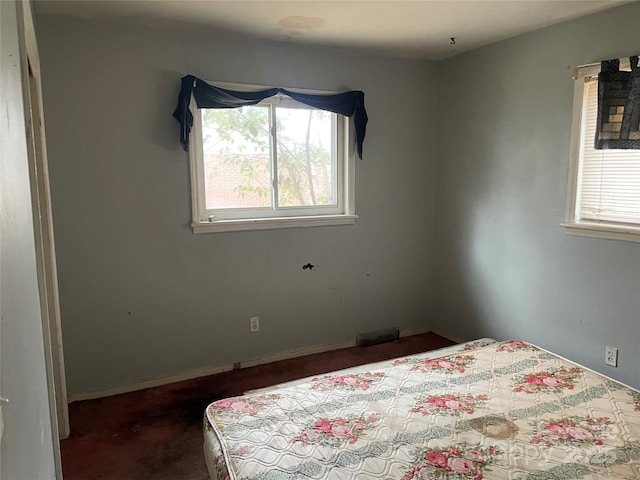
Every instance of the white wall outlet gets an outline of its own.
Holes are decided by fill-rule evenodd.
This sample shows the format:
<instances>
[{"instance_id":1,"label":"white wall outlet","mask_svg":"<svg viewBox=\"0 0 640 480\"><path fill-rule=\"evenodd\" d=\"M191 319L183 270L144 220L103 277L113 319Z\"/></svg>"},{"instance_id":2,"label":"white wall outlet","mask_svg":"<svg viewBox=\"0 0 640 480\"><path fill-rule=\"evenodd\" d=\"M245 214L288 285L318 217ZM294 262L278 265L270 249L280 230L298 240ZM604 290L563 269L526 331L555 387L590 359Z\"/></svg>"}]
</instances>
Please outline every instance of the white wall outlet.
<instances>
[{"instance_id":1,"label":"white wall outlet","mask_svg":"<svg viewBox=\"0 0 640 480\"><path fill-rule=\"evenodd\" d=\"M618 353L618 349L614 347L609 346L605 346L605 363L610 366L617 367Z\"/></svg>"},{"instance_id":2,"label":"white wall outlet","mask_svg":"<svg viewBox=\"0 0 640 480\"><path fill-rule=\"evenodd\" d=\"M258 317L251 317L250 320L250 332L254 333L259 331L259 322L260 318Z\"/></svg>"}]
</instances>

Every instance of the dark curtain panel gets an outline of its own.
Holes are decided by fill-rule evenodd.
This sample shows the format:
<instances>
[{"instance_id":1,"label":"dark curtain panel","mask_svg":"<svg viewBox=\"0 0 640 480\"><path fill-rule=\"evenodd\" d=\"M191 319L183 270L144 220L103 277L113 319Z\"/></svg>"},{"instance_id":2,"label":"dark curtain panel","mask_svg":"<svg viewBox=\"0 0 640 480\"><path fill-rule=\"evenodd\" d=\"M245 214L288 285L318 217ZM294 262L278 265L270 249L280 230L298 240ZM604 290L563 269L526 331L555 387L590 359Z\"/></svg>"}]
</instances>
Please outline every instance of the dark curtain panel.
<instances>
[{"instance_id":1,"label":"dark curtain panel","mask_svg":"<svg viewBox=\"0 0 640 480\"><path fill-rule=\"evenodd\" d=\"M598 77L598 116L597 120L595 144L595 149L640 149L640 68L638 68L638 56L630 57L631 71L621 71L619 67L620 63L618 59L609 60L602 62L601 71Z\"/></svg>"},{"instance_id":2,"label":"dark curtain panel","mask_svg":"<svg viewBox=\"0 0 640 480\"><path fill-rule=\"evenodd\" d=\"M284 94L303 104L349 117L353 117L355 130L357 155L362 158L363 145L368 119L364 104L364 93L360 91L351 91L333 95L320 95L296 93L280 88L274 88L253 92L233 91L215 87L191 75L183 77L178 99L178 104L173 114L180 124L180 142L184 149L188 151L189 143L189 136L193 123L193 115L189 108L192 93L198 108L235 108L244 106L255 105L264 99L280 93Z\"/></svg>"}]
</instances>

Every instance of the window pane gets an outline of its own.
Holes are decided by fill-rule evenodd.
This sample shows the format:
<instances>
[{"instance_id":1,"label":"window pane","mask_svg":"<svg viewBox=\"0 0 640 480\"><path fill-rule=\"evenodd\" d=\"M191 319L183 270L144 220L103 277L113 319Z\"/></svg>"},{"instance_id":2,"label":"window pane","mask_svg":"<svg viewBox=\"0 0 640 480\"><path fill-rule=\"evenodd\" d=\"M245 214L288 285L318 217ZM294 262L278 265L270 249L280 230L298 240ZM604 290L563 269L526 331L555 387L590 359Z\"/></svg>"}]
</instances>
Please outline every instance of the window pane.
<instances>
[{"instance_id":1,"label":"window pane","mask_svg":"<svg viewBox=\"0 0 640 480\"><path fill-rule=\"evenodd\" d=\"M252 106L233 109L202 109L204 167L205 203L206 209L249 208L271 207L270 164L270 140L268 124L268 107Z\"/></svg>"},{"instance_id":2,"label":"window pane","mask_svg":"<svg viewBox=\"0 0 640 480\"><path fill-rule=\"evenodd\" d=\"M581 166L579 181L579 218L587 220L640 224L640 150L618 150L614 149L596 150L594 144L598 107L598 82L594 80L585 84L584 125L580 162Z\"/></svg>"},{"instance_id":3,"label":"window pane","mask_svg":"<svg viewBox=\"0 0 640 480\"><path fill-rule=\"evenodd\" d=\"M337 167L333 145L335 141L334 135L336 122L335 114L319 110L276 107L277 128L278 206L294 206L333 205L337 204Z\"/></svg>"}]
</instances>

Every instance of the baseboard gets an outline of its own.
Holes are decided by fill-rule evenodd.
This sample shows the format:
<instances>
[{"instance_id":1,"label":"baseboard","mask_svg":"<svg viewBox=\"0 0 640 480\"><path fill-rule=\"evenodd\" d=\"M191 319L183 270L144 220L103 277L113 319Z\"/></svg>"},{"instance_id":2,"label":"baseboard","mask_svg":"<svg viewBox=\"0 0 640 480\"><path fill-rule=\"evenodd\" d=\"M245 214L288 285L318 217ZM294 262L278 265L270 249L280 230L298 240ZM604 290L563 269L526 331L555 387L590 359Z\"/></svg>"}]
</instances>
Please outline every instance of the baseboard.
<instances>
[{"instance_id":1,"label":"baseboard","mask_svg":"<svg viewBox=\"0 0 640 480\"><path fill-rule=\"evenodd\" d=\"M438 329L436 330L432 330L433 332L434 333L438 335L448 339L456 343L462 343L470 341L470 339L466 339L456 336L458 335L453 335Z\"/></svg>"},{"instance_id":2,"label":"baseboard","mask_svg":"<svg viewBox=\"0 0 640 480\"><path fill-rule=\"evenodd\" d=\"M130 384L93 392L72 394L68 394L68 403L105 397L141 390L212 375L232 370L234 364L213 366L192 370L178 374L141 380ZM252 359L242 362L242 368L250 367L273 362L345 348L355 347L355 338L348 341L326 344L294 349L268 356ZM429 333L432 329L400 330L400 338L419 334Z\"/></svg>"}]
</instances>

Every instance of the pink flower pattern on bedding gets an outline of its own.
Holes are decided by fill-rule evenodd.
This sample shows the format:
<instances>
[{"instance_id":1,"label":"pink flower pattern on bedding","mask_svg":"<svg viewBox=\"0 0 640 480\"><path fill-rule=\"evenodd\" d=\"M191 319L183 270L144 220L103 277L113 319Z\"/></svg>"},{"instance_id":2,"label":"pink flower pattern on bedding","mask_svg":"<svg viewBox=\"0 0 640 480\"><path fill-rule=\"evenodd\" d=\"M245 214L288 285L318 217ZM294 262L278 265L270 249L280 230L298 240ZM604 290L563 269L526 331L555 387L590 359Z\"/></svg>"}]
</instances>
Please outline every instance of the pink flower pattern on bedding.
<instances>
[{"instance_id":1,"label":"pink flower pattern on bedding","mask_svg":"<svg viewBox=\"0 0 640 480\"><path fill-rule=\"evenodd\" d=\"M435 395L423 397L419 397L415 406L410 410L413 412L418 412L424 415L436 415L441 414L459 416L463 413L473 414L476 408L488 400L488 395L467 395L445 394L443 395Z\"/></svg>"},{"instance_id":2,"label":"pink flower pattern on bedding","mask_svg":"<svg viewBox=\"0 0 640 480\"><path fill-rule=\"evenodd\" d=\"M207 449L212 478L218 480L253 480L311 478L319 480L378 478L389 480L504 480L513 478L542 479L640 479L640 392L523 342L511 341L449 350L446 356L432 357L427 353L331 373L264 391L216 401L207 408L205 437L215 438Z\"/></svg>"},{"instance_id":3,"label":"pink flower pattern on bedding","mask_svg":"<svg viewBox=\"0 0 640 480\"><path fill-rule=\"evenodd\" d=\"M569 368L560 368L523 375L517 376L514 391L516 392L535 393L546 392L561 393L565 390L573 390L579 376L582 372L582 369L575 367Z\"/></svg>"},{"instance_id":4,"label":"pink flower pattern on bedding","mask_svg":"<svg viewBox=\"0 0 640 480\"><path fill-rule=\"evenodd\" d=\"M434 372L439 372L451 375L464 373L466 368L467 368L473 364L475 357L472 355L456 355L437 359L427 359L423 360L414 358L407 358L394 361L393 365L414 364L411 370L425 373Z\"/></svg>"},{"instance_id":5,"label":"pink flower pattern on bedding","mask_svg":"<svg viewBox=\"0 0 640 480\"><path fill-rule=\"evenodd\" d=\"M514 352L520 350L535 350L535 347L520 340L508 340L502 344L498 347L497 351L502 352Z\"/></svg>"},{"instance_id":6,"label":"pink flower pattern on bedding","mask_svg":"<svg viewBox=\"0 0 640 480\"><path fill-rule=\"evenodd\" d=\"M473 446L464 444L459 444L440 448L435 448L417 452L417 458L402 480L421 480L438 479L481 480L485 478L483 474L490 470L489 465L495 462L500 451L497 447L491 446L485 448L478 445Z\"/></svg>"},{"instance_id":7,"label":"pink flower pattern on bedding","mask_svg":"<svg viewBox=\"0 0 640 480\"><path fill-rule=\"evenodd\" d=\"M333 390L337 389L352 390L367 390L375 383L383 379L385 375L383 372L367 372L360 374L330 375L323 377L317 377L313 378L311 388L315 390Z\"/></svg>"},{"instance_id":8,"label":"pink flower pattern on bedding","mask_svg":"<svg viewBox=\"0 0 640 480\"><path fill-rule=\"evenodd\" d=\"M236 397L217 401L212 404L213 407L228 414L240 416L240 415L247 414L253 416L257 415L259 410L263 407L275 401L281 397L275 394L252 397Z\"/></svg>"},{"instance_id":9,"label":"pink flower pattern on bedding","mask_svg":"<svg viewBox=\"0 0 640 480\"><path fill-rule=\"evenodd\" d=\"M570 418L554 419L532 424L538 428L539 433L531 439L531 443L536 444L540 444L550 447L561 445L570 446L574 447L584 445L603 445L603 436L607 431L612 422L609 418L603 417L587 417L575 416Z\"/></svg>"},{"instance_id":10,"label":"pink flower pattern on bedding","mask_svg":"<svg viewBox=\"0 0 640 480\"><path fill-rule=\"evenodd\" d=\"M305 445L320 444L333 447L339 447L346 443L352 444L356 443L361 435L367 430L372 428L380 419L379 415L373 413L369 414L364 414L356 418L321 418L303 432L297 436L293 438L293 442L299 442Z\"/></svg>"},{"instance_id":11,"label":"pink flower pattern on bedding","mask_svg":"<svg viewBox=\"0 0 640 480\"><path fill-rule=\"evenodd\" d=\"M491 340L484 339L466 343L463 346L463 351L471 351L476 350L495 342Z\"/></svg>"}]
</instances>

